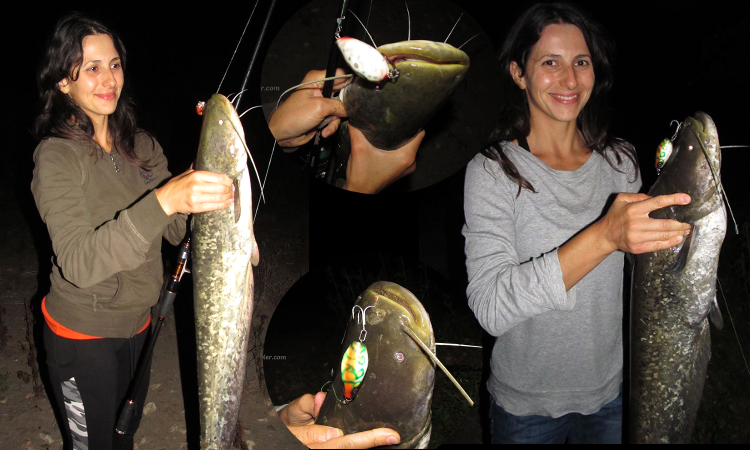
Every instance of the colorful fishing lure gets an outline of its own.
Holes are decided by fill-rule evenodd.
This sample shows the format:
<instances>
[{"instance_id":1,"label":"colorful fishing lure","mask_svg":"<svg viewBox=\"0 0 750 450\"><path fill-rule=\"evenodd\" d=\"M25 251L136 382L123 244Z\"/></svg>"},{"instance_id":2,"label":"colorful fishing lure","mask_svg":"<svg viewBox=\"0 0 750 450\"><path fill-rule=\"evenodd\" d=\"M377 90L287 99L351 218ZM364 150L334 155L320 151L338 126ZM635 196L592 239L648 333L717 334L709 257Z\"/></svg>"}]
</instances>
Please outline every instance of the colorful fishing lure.
<instances>
[{"instance_id":1,"label":"colorful fishing lure","mask_svg":"<svg viewBox=\"0 0 750 450\"><path fill-rule=\"evenodd\" d=\"M344 386L344 398L341 404L348 404L356 397L367 370L368 364L368 356L365 344L355 340L349 347L342 358L341 367L341 375Z\"/></svg>"},{"instance_id":2,"label":"colorful fishing lure","mask_svg":"<svg viewBox=\"0 0 750 450\"><path fill-rule=\"evenodd\" d=\"M657 150L656 157L655 165L658 175L663 168L672 152L673 148L672 140L665 138L659 145Z\"/></svg>"}]
</instances>

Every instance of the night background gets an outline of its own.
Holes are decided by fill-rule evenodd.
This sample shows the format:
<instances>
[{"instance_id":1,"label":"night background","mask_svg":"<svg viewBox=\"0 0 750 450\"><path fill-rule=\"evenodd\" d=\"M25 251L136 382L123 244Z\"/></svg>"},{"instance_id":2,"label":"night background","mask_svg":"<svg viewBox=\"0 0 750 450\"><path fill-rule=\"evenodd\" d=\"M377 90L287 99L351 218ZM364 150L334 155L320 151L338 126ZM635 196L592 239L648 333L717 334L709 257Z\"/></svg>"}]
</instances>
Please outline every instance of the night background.
<instances>
[{"instance_id":1,"label":"night background","mask_svg":"<svg viewBox=\"0 0 750 450\"><path fill-rule=\"evenodd\" d=\"M178 2L130 2L117 4L85 1L47 6L26 2L6 16L2 32L5 54L2 129L5 137L4 163L0 165L0 335L0 448L60 448L60 437L42 387L37 386L32 341L40 323L28 327L48 286L50 247L46 228L39 218L29 188L33 168L32 153L37 143L29 133L37 108L35 75L45 42L59 18L72 9L94 16L118 33L127 49L126 87L134 97L141 127L152 133L163 146L173 175L186 170L195 156L201 120L195 113L195 104L215 93L255 2L209 3L186 6ZM335 283L354 279L353 273L398 277L398 271L382 270L383 261L410 261L409 266L450 286L452 308L465 308L465 275L462 230L463 171L458 165L446 180L418 191L395 195L366 196L348 193L309 179L301 166L276 148L266 187L267 204L261 205L255 227L262 257L256 272L256 309L250 346L253 352L244 396L261 407L244 406L241 416L244 448L288 448L296 442L270 410L261 361L266 328L270 340L274 327L291 328L307 314L306 309L282 304L284 316L272 313L298 279L302 286L331 272L326 283L310 286L308 296L290 295L294 302L322 303ZM741 2L653 1L609 2L577 1L605 27L616 42L615 83L610 102L613 111L611 131L637 146L645 191L654 182L653 156L659 142L675 132L670 123L702 110L714 118L722 145L750 144L747 125L750 78L750 12ZM750 149L728 149L723 152L722 180L741 232L736 235L730 217L718 274L727 300L718 297L725 323L723 332L712 329L713 353L693 441L709 443L750 441L750 375L737 345L750 354L750 224L746 183ZM149 399L155 398L156 411L144 417L136 441L138 448L196 448L196 414L190 376L190 291L186 279L155 354ZM475 51L484 52L498 49L515 17L533 2L519 1L480 6L475 2L460 2L453 8L465 11L485 33ZM265 54L278 32L306 1L278 1L239 110L266 103L258 86L291 87L288 80L271 80L267 86L260 83ZM224 95L238 91L251 59L270 1L261 1L220 90ZM263 177L273 143L261 107L243 116L248 145ZM486 413L486 399L479 399L458 442L481 442L479 423ZM288 50L291 54L308 52L309 47L323 47L326 61L328 44L315 42L300 28L294 38L305 44ZM318 328L340 338L338 319L318 320ZM374 0L372 14L394 14L395 6ZM299 81L310 68L304 61L291 79ZM336 17L325 17L332 38ZM163 253L169 265L172 250L166 245ZM257 202L257 181L253 181L254 198ZM376 254L378 262L363 262ZM353 272L341 276L341 266Z\"/></svg>"}]
</instances>

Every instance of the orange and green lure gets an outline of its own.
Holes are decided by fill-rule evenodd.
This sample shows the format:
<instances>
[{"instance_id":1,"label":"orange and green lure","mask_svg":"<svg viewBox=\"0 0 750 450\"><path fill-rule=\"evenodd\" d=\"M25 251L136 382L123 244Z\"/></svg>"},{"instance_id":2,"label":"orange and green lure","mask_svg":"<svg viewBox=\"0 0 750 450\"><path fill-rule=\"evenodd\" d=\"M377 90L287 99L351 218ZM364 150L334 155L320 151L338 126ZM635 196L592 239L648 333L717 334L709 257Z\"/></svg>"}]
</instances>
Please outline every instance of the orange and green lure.
<instances>
[{"instance_id":1,"label":"orange and green lure","mask_svg":"<svg viewBox=\"0 0 750 450\"><path fill-rule=\"evenodd\" d=\"M366 373L368 365L368 356L365 344L360 342L355 341L349 346L342 359L341 366L341 375L344 386L344 400L340 402L347 405L355 398Z\"/></svg>"}]
</instances>

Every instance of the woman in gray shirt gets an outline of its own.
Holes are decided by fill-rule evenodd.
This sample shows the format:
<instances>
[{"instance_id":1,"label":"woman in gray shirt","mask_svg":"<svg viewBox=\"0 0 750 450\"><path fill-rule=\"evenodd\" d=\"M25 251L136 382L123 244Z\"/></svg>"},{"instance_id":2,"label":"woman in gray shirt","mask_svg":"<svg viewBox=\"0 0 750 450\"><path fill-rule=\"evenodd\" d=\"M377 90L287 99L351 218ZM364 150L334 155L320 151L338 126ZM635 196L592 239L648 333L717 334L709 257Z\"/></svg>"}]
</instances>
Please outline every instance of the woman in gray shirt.
<instances>
[{"instance_id":1,"label":"woman in gray shirt","mask_svg":"<svg viewBox=\"0 0 750 450\"><path fill-rule=\"evenodd\" d=\"M649 219L649 212L669 205L690 203L689 195L679 194L651 198L637 192L641 186L635 150L629 143L609 135L605 104L611 85L611 44L600 26L578 8L567 4L536 4L522 14L511 29L501 51L501 83L505 97L492 143L468 164L465 185L465 227L469 303L482 327L495 337L488 388L492 398L491 416L493 442L621 442L622 324L623 252L642 253L671 247L680 243L690 226L673 221Z\"/></svg>"}]
</instances>

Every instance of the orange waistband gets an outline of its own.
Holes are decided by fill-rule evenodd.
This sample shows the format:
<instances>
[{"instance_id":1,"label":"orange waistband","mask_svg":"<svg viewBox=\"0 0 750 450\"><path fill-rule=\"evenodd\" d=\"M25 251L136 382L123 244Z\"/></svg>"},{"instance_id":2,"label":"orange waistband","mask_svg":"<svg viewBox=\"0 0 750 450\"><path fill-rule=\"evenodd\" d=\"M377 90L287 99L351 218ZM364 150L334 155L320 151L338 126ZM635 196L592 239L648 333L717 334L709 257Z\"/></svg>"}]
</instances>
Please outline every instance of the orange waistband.
<instances>
[{"instance_id":1,"label":"orange waistband","mask_svg":"<svg viewBox=\"0 0 750 450\"><path fill-rule=\"evenodd\" d=\"M46 308L46 295L43 299L41 304L42 312L46 322L50 328L52 332L61 337L74 340L80 340L103 339L102 337L87 335L68 328L54 320L49 314ZM150 314L146 323L138 332L138 334L146 330L150 323Z\"/></svg>"}]
</instances>

